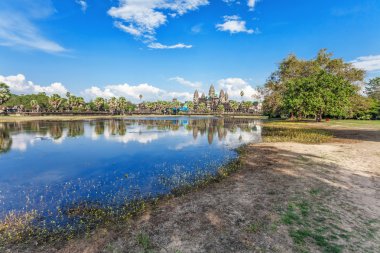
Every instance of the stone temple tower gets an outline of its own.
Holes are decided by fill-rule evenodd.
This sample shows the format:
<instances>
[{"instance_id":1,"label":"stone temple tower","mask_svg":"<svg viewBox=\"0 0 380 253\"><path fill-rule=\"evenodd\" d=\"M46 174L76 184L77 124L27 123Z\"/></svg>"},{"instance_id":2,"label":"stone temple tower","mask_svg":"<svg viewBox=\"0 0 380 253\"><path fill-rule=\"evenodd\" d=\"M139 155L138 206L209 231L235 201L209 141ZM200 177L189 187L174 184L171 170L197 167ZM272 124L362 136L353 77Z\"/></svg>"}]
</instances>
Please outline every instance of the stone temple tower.
<instances>
[{"instance_id":1,"label":"stone temple tower","mask_svg":"<svg viewBox=\"0 0 380 253\"><path fill-rule=\"evenodd\" d=\"M226 102L225 98L225 94L223 88L220 92L219 97L219 102L221 103L225 103Z\"/></svg>"},{"instance_id":2,"label":"stone temple tower","mask_svg":"<svg viewBox=\"0 0 380 253\"><path fill-rule=\"evenodd\" d=\"M215 96L215 89L213 85L211 85L209 91L209 96L210 98L214 98Z\"/></svg>"},{"instance_id":3,"label":"stone temple tower","mask_svg":"<svg viewBox=\"0 0 380 253\"><path fill-rule=\"evenodd\" d=\"M225 101L228 102L229 102L229 97L227 91L225 94Z\"/></svg>"},{"instance_id":4,"label":"stone temple tower","mask_svg":"<svg viewBox=\"0 0 380 253\"><path fill-rule=\"evenodd\" d=\"M198 104L199 100L199 94L197 89L194 93L194 95L193 100L194 104Z\"/></svg>"}]
</instances>

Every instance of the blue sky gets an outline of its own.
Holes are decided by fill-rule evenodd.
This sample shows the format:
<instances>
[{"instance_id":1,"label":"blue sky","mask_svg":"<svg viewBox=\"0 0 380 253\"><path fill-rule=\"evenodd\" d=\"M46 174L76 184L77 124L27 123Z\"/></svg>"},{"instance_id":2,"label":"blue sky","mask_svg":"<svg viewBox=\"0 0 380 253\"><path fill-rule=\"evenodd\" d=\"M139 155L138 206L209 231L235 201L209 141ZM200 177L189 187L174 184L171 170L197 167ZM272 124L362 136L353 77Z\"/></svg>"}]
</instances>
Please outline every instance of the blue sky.
<instances>
[{"instance_id":1,"label":"blue sky","mask_svg":"<svg viewBox=\"0 0 380 253\"><path fill-rule=\"evenodd\" d=\"M14 93L46 92L63 94L66 90L89 99L96 96L125 96L135 102L141 92L146 100L178 98L185 100L190 98L195 88L206 92L211 83L229 92L231 97L238 97L240 90L244 90L248 99L255 91L255 87L262 85L280 61L290 53L294 53L303 58L312 58L320 48L328 48L337 57L341 57L369 71L368 78L380 75L380 0L320 0L316 1L292 0L282 1L274 0L75 0L0 0L0 80L9 84Z\"/></svg>"}]
</instances>

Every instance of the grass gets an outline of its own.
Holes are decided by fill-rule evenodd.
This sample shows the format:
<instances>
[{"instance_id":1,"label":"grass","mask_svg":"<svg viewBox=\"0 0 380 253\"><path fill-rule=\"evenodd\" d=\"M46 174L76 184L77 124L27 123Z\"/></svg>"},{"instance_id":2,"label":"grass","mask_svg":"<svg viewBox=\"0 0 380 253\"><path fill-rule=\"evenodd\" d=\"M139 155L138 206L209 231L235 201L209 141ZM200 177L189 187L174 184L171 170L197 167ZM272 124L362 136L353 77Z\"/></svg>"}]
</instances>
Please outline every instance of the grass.
<instances>
[{"instance_id":1,"label":"grass","mask_svg":"<svg viewBox=\"0 0 380 253\"><path fill-rule=\"evenodd\" d=\"M380 129L380 120L331 120L327 122L326 121L320 122L316 122L313 120L303 120L299 121L285 120L269 120L265 122L265 125L276 126L286 127L303 128L327 128L332 127L337 128L335 127L348 128L357 128Z\"/></svg>"},{"instance_id":2,"label":"grass","mask_svg":"<svg viewBox=\"0 0 380 253\"><path fill-rule=\"evenodd\" d=\"M316 144L328 142L334 137L329 131L321 129L300 128L285 126L275 126L268 124L270 125L264 125L262 132L262 137L264 142L293 142L309 144Z\"/></svg>"},{"instance_id":3,"label":"grass","mask_svg":"<svg viewBox=\"0 0 380 253\"><path fill-rule=\"evenodd\" d=\"M138 244L142 247L144 253L145 252L151 252L152 248L152 245L150 239L148 235L144 233L140 233L139 235L138 233L137 240Z\"/></svg>"},{"instance_id":4,"label":"grass","mask_svg":"<svg viewBox=\"0 0 380 253\"><path fill-rule=\"evenodd\" d=\"M312 249L318 248L320 252L338 253L342 252L344 248L341 240L348 242L350 236L345 229L341 228L339 216L328 207L324 205L322 201L325 196L318 196L324 194L321 189L315 189L313 188L302 196L294 197L294 199L288 203L286 210L282 211L281 218L282 223L287 226L289 235L292 239L295 245L295 250L299 252L308 252Z\"/></svg>"}]
</instances>

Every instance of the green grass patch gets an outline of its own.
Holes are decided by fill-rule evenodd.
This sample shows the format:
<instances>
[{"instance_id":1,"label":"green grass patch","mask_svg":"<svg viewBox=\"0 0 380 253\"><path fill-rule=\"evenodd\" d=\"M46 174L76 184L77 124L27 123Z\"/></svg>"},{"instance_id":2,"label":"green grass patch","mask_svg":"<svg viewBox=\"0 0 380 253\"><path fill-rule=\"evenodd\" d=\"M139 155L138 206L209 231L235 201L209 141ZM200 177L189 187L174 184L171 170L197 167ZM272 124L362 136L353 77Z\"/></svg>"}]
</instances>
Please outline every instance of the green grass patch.
<instances>
[{"instance_id":1,"label":"green grass patch","mask_svg":"<svg viewBox=\"0 0 380 253\"><path fill-rule=\"evenodd\" d=\"M321 129L304 128L286 127L280 127L269 125L264 125L262 132L262 137L264 142L293 142L309 144L314 144L323 143L331 141L333 135L329 131Z\"/></svg>"},{"instance_id":2,"label":"green grass patch","mask_svg":"<svg viewBox=\"0 0 380 253\"><path fill-rule=\"evenodd\" d=\"M141 234L138 234L137 239L138 244L142 247L144 253L145 252L152 252L152 245L150 239L148 235L143 233L139 233Z\"/></svg>"},{"instance_id":3,"label":"green grass patch","mask_svg":"<svg viewBox=\"0 0 380 253\"><path fill-rule=\"evenodd\" d=\"M303 199L296 200L289 203L286 210L282 212L282 223L287 225L289 234L295 245L297 251L302 252L308 252L311 244L318 247L323 252L328 252L337 253L342 252L343 246L335 242L340 238L336 235L338 230L334 226L338 227L337 225L331 226L330 222L332 215L328 209L324 209L324 211L320 211L318 207L321 204Z\"/></svg>"}]
</instances>

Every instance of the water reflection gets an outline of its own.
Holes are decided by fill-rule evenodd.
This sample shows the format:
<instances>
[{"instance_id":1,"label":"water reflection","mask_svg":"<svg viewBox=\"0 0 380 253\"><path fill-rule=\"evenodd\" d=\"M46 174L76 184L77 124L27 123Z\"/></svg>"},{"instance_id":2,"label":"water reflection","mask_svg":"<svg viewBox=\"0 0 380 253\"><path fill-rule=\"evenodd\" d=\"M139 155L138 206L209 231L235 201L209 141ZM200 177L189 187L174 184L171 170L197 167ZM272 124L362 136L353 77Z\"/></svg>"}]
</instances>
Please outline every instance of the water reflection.
<instances>
[{"instance_id":1,"label":"water reflection","mask_svg":"<svg viewBox=\"0 0 380 253\"><path fill-rule=\"evenodd\" d=\"M235 145L241 142L260 141L261 132L255 121L244 119L205 118L185 119L133 119L123 120L119 119L95 121L50 122L32 121L34 122L0 123L0 153L9 152L12 148L12 143L14 150L24 151L37 140L51 140L57 144L62 143L66 138L87 137L91 136L94 141L100 136L104 136L106 140L126 143L133 141L145 144L166 136L163 132L176 132L181 131L177 134L187 134L185 130L192 133L193 140L196 141L198 137L202 137L207 134L207 142L211 145L214 141L216 137L219 143L224 141L226 145ZM16 137L17 141L13 143L11 139Z\"/></svg>"},{"instance_id":2,"label":"water reflection","mask_svg":"<svg viewBox=\"0 0 380 253\"><path fill-rule=\"evenodd\" d=\"M0 217L12 210L23 212L30 210L53 213L52 209L75 206L79 203L95 203L106 206L124 203L126 199L133 199L138 195L144 197L167 193L174 187L204 175L215 173L220 166L236 156L235 148L247 142L259 142L261 138L261 128L256 121L246 119L200 118L169 118L137 118L63 122L51 122L43 121L8 123L0 123Z\"/></svg>"}]
</instances>

